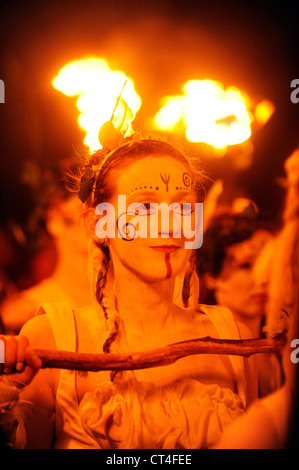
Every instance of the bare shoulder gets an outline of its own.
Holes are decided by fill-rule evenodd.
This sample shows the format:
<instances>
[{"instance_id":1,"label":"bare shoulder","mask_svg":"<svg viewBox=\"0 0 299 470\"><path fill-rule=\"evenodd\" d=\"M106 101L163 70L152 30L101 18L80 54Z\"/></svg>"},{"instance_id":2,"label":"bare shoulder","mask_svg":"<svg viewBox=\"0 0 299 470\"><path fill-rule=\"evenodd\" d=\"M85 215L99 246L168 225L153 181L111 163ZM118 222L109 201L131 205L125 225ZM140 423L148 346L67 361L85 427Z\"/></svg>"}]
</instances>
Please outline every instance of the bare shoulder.
<instances>
[{"instance_id":1,"label":"bare shoulder","mask_svg":"<svg viewBox=\"0 0 299 470\"><path fill-rule=\"evenodd\" d=\"M5 327L5 332L6 330L9 334L13 334L18 331L19 331L23 324L33 317L36 310L36 305L33 300L30 296L23 292L24 293L18 293L11 296L4 300L1 306L1 319Z\"/></svg>"},{"instance_id":2,"label":"bare shoulder","mask_svg":"<svg viewBox=\"0 0 299 470\"><path fill-rule=\"evenodd\" d=\"M253 336L248 326L242 322L236 320L236 322L238 329L240 333L240 338L243 339L251 339Z\"/></svg>"},{"instance_id":3,"label":"bare shoulder","mask_svg":"<svg viewBox=\"0 0 299 470\"><path fill-rule=\"evenodd\" d=\"M211 321L208 315L204 311L196 307L192 308L181 309L181 321L180 325L179 334L183 336L186 335L186 339L202 337L209 336L215 336L215 332Z\"/></svg>"},{"instance_id":4,"label":"bare shoulder","mask_svg":"<svg viewBox=\"0 0 299 470\"><path fill-rule=\"evenodd\" d=\"M20 335L25 336L29 339L31 345L36 348L43 348L56 349L56 344L52 329L48 318L46 314L41 314L31 319L24 324L20 332Z\"/></svg>"}]
</instances>

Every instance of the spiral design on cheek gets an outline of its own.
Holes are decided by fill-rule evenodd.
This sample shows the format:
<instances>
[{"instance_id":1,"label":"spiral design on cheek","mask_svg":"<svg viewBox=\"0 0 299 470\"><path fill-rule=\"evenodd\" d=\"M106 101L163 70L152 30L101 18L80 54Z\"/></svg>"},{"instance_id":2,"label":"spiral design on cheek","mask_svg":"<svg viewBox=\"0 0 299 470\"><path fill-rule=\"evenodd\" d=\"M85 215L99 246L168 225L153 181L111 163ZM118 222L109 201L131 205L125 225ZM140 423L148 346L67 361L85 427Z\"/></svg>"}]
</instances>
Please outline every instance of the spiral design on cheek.
<instances>
[{"instance_id":1,"label":"spiral design on cheek","mask_svg":"<svg viewBox=\"0 0 299 470\"><path fill-rule=\"evenodd\" d=\"M184 184L186 188L190 188L192 190L194 187L194 183L192 178L190 174L186 172L183 174L182 180L183 178L183 184Z\"/></svg>"},{"instance_id":2,"label":"spiral design on cheek","mask_svg":"<svg viewBox=\"0 0 299 470\"><path fill-rule=\"evenodd\" d=\"M126 219L122 224L121 218L122 220L125 215L126 217L126 213L123 213L118 217L117 222L117 226L118 232L123 240L126 241L132 241L135 239L136 235L136 229L134 224L126 221Z\"/></svg>"}]
</instances>

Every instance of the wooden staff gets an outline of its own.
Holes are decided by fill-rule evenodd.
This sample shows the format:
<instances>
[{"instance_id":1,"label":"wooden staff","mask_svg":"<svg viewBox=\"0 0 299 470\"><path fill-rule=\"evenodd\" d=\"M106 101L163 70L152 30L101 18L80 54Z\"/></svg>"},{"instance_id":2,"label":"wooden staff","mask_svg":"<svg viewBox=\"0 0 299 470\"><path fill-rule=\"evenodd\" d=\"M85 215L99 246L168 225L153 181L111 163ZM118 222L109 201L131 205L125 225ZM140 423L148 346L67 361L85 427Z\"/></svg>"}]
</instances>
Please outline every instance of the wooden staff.
<instances>
[{"instance_id":1,"label":"wooden staff","mask_svg":"<svg viewBox=\"0 0 299 470\"><path fill-rule=\"evenodd\" d=\"M88 371L121 370L132 370L149 368L163 366L171 364L183 357L192 355L203 354L215 354L238 355L247 357L253 354L278 352L282 349L286 342L285 336L281 335L273 339L224 340L207 337L190 340L143 352L129 353L108 353L100 354L76 353L65 351L55 351L39 349L35 350L38 355L41 359L43 364L42 368L55 368Z\"/></svg>"}]
</instances>

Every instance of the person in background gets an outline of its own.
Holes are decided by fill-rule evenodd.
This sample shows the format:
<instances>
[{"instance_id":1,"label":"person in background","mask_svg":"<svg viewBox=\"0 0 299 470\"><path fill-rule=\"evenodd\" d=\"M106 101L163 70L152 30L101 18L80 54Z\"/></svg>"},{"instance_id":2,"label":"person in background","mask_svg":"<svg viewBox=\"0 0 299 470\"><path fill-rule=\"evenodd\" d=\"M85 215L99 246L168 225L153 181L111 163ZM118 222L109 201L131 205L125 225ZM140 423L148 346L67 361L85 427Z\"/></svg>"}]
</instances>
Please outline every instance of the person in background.
<instances>
[{"instance_id":1,"label":"person in background","mask_svg":"<svg viewBox=\"0 0 299 470\"><path fill-rule=\"evenodd\" d=\"M60 198L48 206L46 219L47 229L55 246L55 259L53 271L39 282L27 289L6 297L1 306L1 314L3 329L6 334L18 334L26 321L35 316L39 306L42 302L68 302L72 308L81 307L89 303L91 294L89 282L87 276L87 264L88 252L86 232L79 224L80 201L74 196L64 198Z\"/></svg>"},{"instance_id":2,"label":"person in background","mask_svg":"<svg viewBox=\"0 0 299 470\"><path fill-rule=\"evenodd\" d=\"M282 220L283 224L274 241L272 247L267 255L272 260L269 264L269 283L268 287L269 301L266 333L268 338L275 338L279 334L284 334L286 341L282 354L282 363L284 375L284 381L280 387L267 396L255 402L242 417L230 425L213 448L226 449L298 449L299 387L299 350L298 346L299 328L299 223L298 215L299 201L298 193L299 187L299 147L286 159L284 167L286 175L285 183L286 195Z\"/></svg>"},{"instance_id":3,"label":"person in background","mask_svg":"<svg viewBox=\"0 0 299 470\"><path fill-rule=\"evenodd\" d=\"M248 201L247 207L241 212L235 212L232 208L218 207L209 221L208 227L204 234L204 244L196 253L196 263L200 286L199 303L225 306L232 312L235 319L248 327L249 334L248 338L256 338L265 337L263 330L267 317L268 295L269 269L271 262L269 258L274 238L274 230L271 223L260 219L252 202ZM258 354L255 358L258 364L259 374L259 397L265 396L278 387L283 379L280 362L280 358L272 354Z\"/></svg>"}]
</instances>

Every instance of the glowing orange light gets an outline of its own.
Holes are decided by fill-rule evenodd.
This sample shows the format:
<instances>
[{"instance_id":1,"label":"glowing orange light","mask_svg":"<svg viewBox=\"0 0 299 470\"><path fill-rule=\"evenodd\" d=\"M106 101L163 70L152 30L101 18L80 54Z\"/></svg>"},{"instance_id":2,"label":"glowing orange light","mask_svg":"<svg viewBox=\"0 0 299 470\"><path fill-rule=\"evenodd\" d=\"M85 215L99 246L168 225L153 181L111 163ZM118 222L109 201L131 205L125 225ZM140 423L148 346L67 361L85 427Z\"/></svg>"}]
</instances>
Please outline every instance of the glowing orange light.
<instances>
[{"instance_id":1,"label":"glowing orange light","mask_svg":"<svg viewBox=\"0 0 299 470\"><path fill-rule=\"evenodd\" d=\"M222 83L210 80L191 80L186 83L183 88L184 94L179 96L171 96L165 97L162 101L162 106L153 119L153 126L159 130L171 132L179 125L184 125L186 138L191 142L202 142L210 145L216 148L221 149L244 142L250 138L251 134L251 125L254 118L252 114L249 110L249 101L246 95L236 88L231 87L224 90ZM269 103L269 108L263 107L264 116L268 110L268 117L270 114L270 104L275 111L272 103Z\"/></svg>"},{"instance_id":2,"label":"glowing orange light","mask_svg":"<svg viewBox=\"0 0 299 470\"><path fill-rule=\"evenodd\" d=\"M247 208L248 208L251 204L254 209L255 212L258 213L258 208L254 201L251 200L247 198L241 198L241 197L233 200L232 204L232 208L233 212L237 213L241 213Z\"/></svg>"},{"instance_id":3,"label":"glowing orange light","mask_svg":"<svg viewBox=\"0 0 299 470\"><path fill-rule=\"evenodd\" d=\"M256 107L254 111L254 118L257 123L257 124L261 125L261 126L266 124L266 123L271 117L274 112L275 108L273 104L273 103L268 100L263 100L263 101L259 103Z\"/></svg>"},{"instance_id":4,"label":"glowing orange light","mask_svg":"<svg viewBox=\"0 0 299 470\"><path fill-rule=\"evenodd\" d=\"M98 138L98 133L103 123L110 119L117 99L126 80L128 81L122 93L122 97L132 111L133 116L130 116L130 121L132 121L141 105L141 99L135 90L133 81L126 76L124 72L120 71L111 70L107 63L104 59L94 58L89 58L69 63L62 68L52 82L53 86L58 90L68 96L74 96L79 95L77 102L77 107L81 114L78 116L78 124L87 132L83 143L88 146L91 152L101 148ZM127 135L132 131L131 122L127 122L128 126Z\"/></svg>"}]
</instances>

